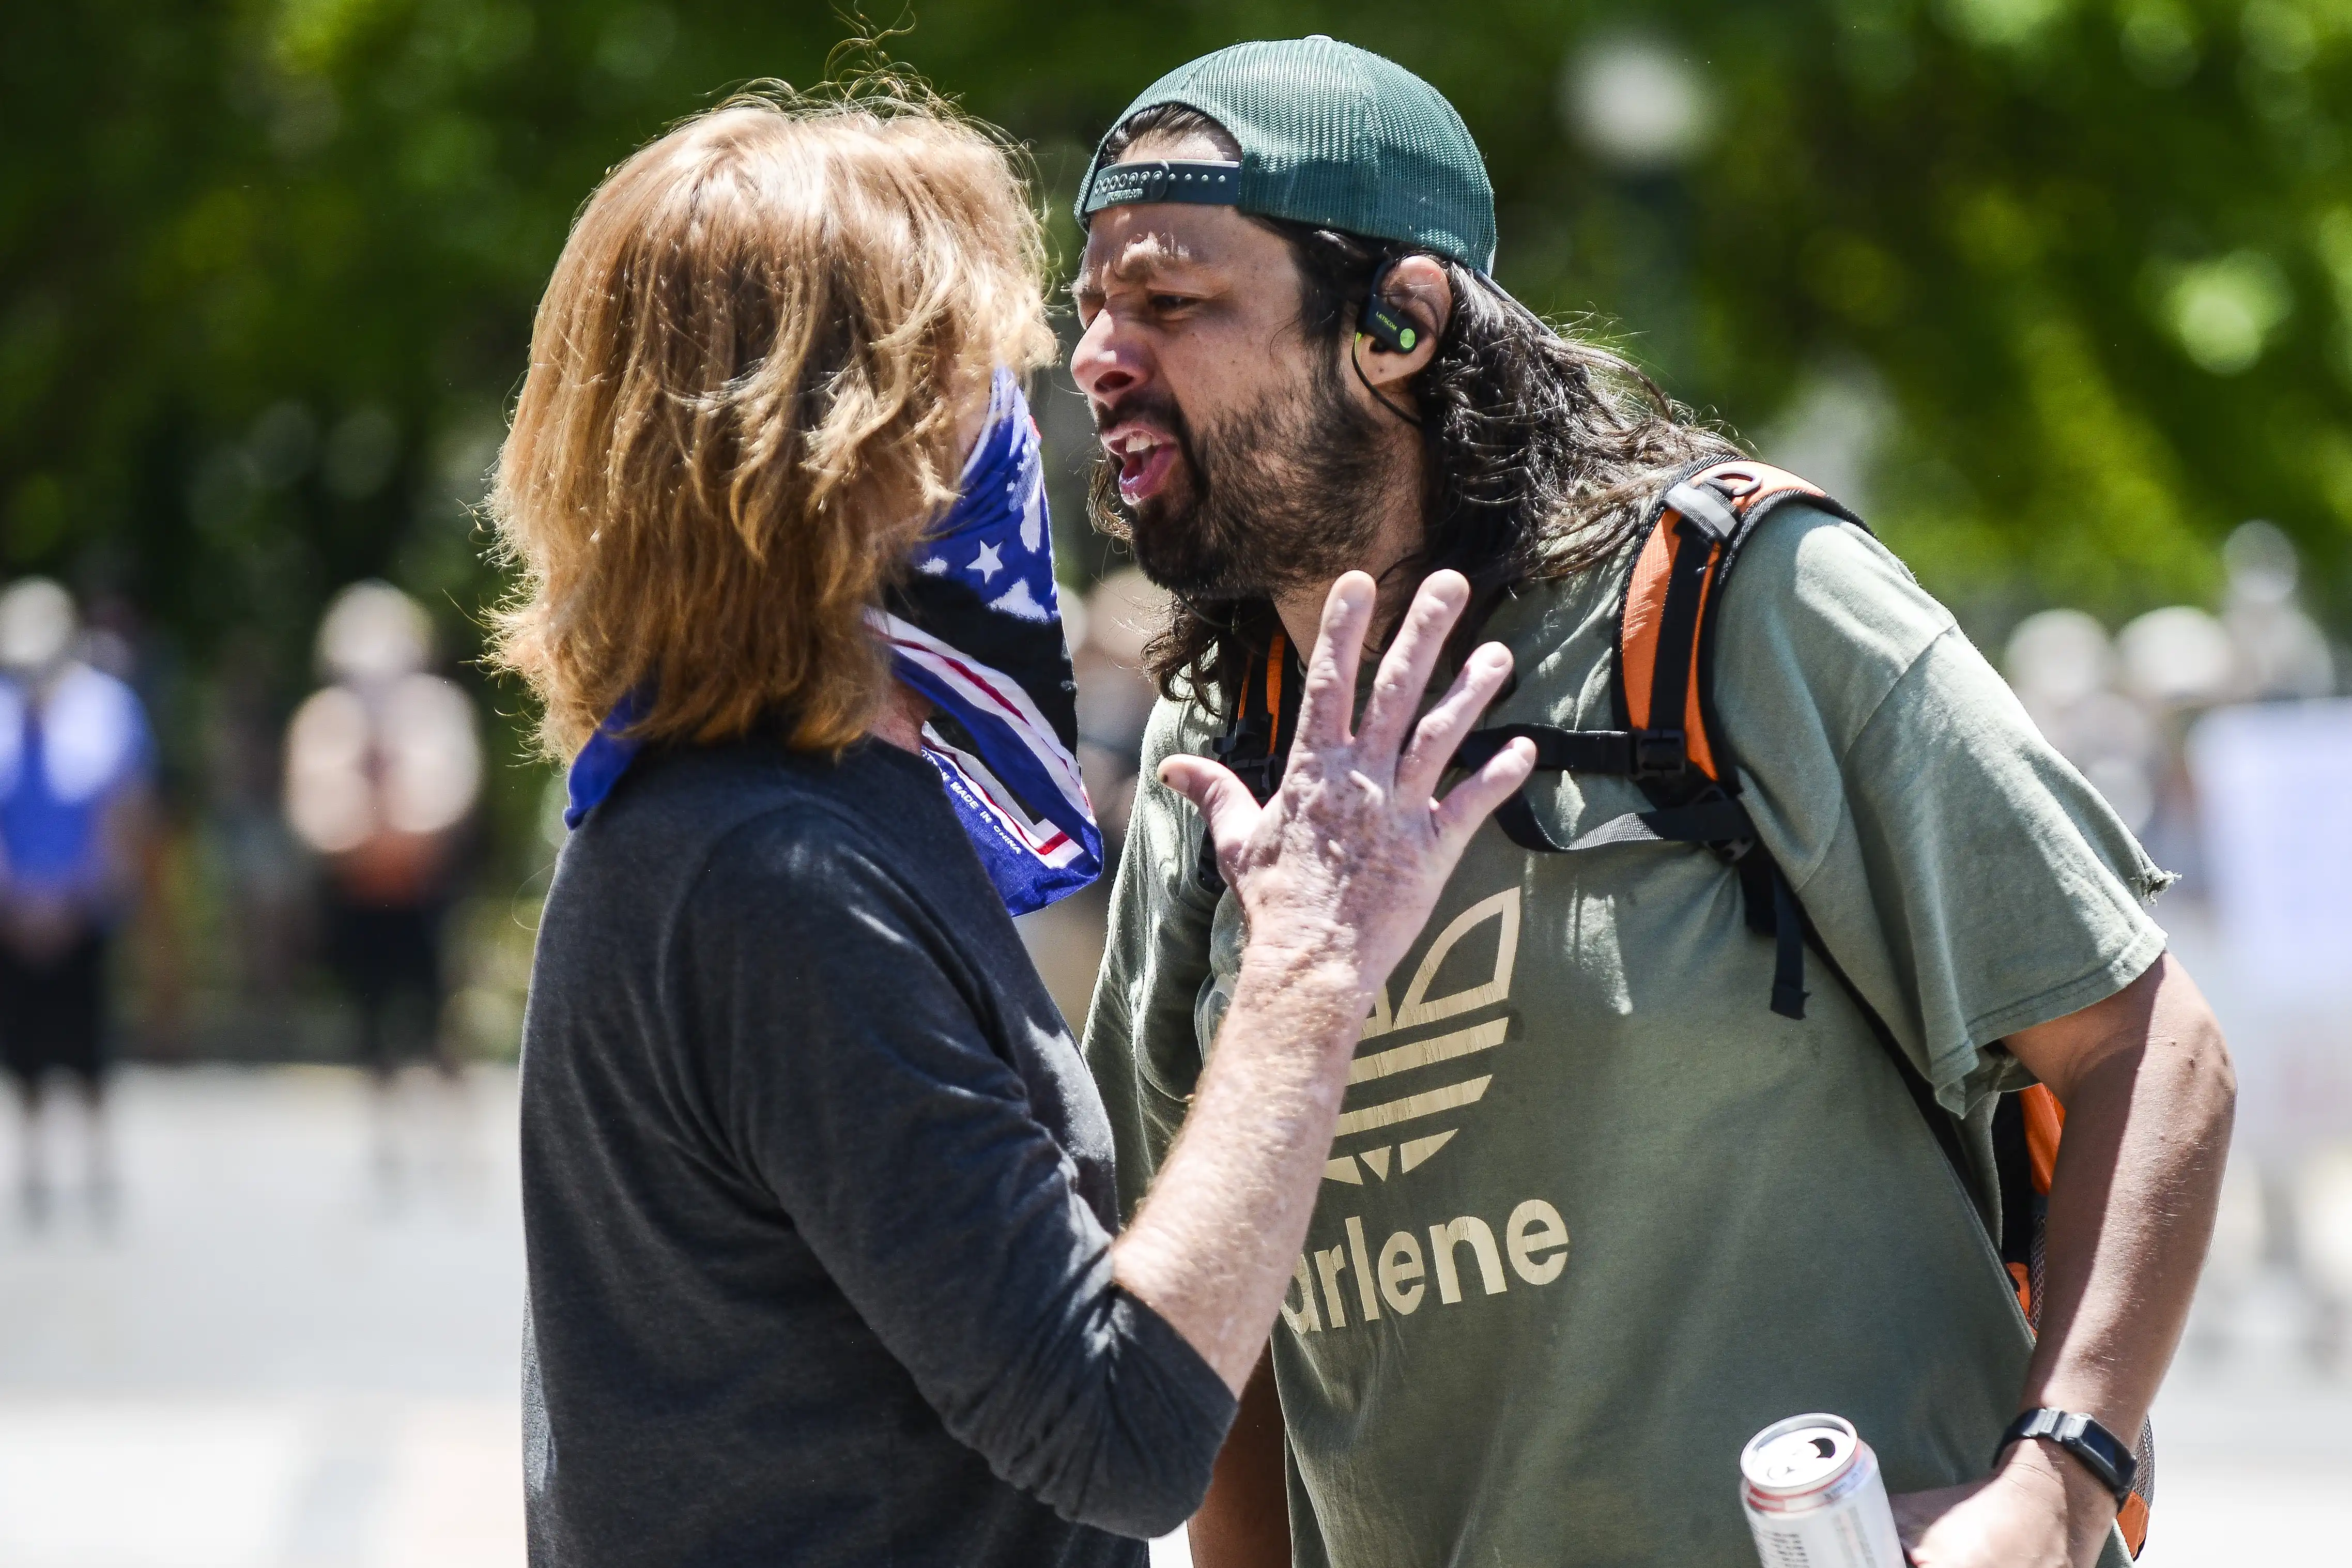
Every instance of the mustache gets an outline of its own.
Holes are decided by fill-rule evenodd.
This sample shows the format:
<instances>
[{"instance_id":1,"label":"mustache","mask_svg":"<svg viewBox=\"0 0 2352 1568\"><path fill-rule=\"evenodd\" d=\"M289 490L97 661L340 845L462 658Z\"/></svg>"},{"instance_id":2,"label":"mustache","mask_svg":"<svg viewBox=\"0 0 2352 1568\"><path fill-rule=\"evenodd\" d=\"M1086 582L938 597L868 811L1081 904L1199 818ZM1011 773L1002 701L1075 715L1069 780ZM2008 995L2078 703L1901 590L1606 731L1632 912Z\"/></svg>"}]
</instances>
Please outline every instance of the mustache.
<instances>
[{"instance_id":1,"label":"mustache","mask_svg":"<svg viewBox=\"0 0 2352 1568\"><path fill-rule=\"evenodd\" d=\"M1129 419L1146 416L1165 426L1181 446L1190 447L1191 430L1181 405L1165 389L1147 388L1131 392L1093 409L1094 426L1098 436Z\"/></svg>"}]
</instances>

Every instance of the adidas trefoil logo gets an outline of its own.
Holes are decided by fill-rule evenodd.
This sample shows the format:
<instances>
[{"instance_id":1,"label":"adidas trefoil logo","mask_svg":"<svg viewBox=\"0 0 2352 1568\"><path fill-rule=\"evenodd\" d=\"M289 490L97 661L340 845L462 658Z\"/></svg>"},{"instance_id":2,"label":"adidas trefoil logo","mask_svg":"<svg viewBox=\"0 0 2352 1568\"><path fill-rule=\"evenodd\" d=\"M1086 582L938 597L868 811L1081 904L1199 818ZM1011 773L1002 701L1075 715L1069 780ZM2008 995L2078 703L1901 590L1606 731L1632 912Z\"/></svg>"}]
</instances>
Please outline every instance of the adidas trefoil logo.
<instances>
[{"instance_id":1,"label":"adidas trefoil logo","mask_svg":"<svg viewBox=\"0 0 2352 1568\"><path fill-rule=\"evenodd\" d=\"M1433 1033L1358 1055L1349 1074L1349 1104L1338 1123L1335 1148L1366 1133L1376 1135L1368 1142L1328 1161L1325 1179L1362 1185L1367 1169L1381 1181L1412 1171L1454 1141L1460 1128L1429 1129L1428 1122L1481 1100L1494 1079L1480 1055L1504 1044L1510 1019L1507 1016ZM1507 1002L1520 931L1519 891L1516 885L1469 907L1444 928L1424 954L1392 1016L1383 986L1362 1035L1365 1042L1388 1039ZM1426 994L1463 939L1490 922L1496 927L1495 960L1486 982L1435 998ZM1393 1098L1381 1098L1402 1086L1388 1081L1407 1073L1433 1085ZM1468 1072L1452 1067L1443 1075L1423 1072L1470 1058ZM1393 1142L1392 1128L1410 1130L1415 1135Z\"/></svg>"}]
</instances>

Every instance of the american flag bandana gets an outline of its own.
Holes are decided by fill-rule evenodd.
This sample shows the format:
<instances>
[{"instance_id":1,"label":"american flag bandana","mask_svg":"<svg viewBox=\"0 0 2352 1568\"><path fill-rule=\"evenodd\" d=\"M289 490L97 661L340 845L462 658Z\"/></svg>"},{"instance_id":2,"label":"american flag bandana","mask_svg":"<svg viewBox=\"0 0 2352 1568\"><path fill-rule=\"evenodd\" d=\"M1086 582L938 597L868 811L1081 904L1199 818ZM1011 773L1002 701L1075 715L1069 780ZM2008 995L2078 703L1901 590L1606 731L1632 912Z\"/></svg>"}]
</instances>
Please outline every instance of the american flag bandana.
<instances>
[{"instance_id":1,"label":"american flag bandana","mask_svg":"<svg viewBox=\"0 0 2352 1568\"><path fill-rule=\"evenodd\" d=\"M924 750L1008 911L1018 916L1042 908L1097 880L1102 869L1102 841L1076 757L1075 680L1060 617L1039 434L1014 376L1000 368L993 378L988 423L962 472L958 498L919 548L910 575L868 617L890 648L894 676L938 705L923 733ZM615 784L638 748L621 733L640 715L637 702L625 699L577 756L568 776L567 825L575 827Z\"/></svg>"}]
</instances>

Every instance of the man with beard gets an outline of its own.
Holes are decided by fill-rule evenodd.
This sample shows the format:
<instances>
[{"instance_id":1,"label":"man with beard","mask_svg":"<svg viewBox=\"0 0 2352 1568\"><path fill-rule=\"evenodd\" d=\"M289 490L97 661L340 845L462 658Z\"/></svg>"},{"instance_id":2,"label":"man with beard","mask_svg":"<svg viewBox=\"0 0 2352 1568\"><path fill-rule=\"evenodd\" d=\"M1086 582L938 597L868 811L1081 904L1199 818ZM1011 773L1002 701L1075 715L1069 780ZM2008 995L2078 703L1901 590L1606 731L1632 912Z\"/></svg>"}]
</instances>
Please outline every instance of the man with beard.
<instances>
[{"instance_id":1,"label":"man with beard","mask_svg":"<svg viewBox=\"0 0 2352 1568\"><path fill-rule=\"evenodd\" d=\"M1802 991L1803 945L1759 934L1740 869L1688 841L1543 854L1650 809L1634 771L1548 771L1473 841L1419 939L1373 1001L1304 1256L1192 1538L1201 1564L1753 1564L1734 1476L1742 1442L1769 1421L1811 1409L1849 1416L1878 1453L1913 1561L1925 1566L2118 1563L2144 1518L2129 1452L2179 1335L2213 1214L2235 1092L2219 1027L2143 907L2171 880L2039 734L1949 616L1867 532L1818 497L1775 510L1747 536L1738 585L1710 613L1711 713L1770 875L1763 931L1816 936L1815 969L1844 982ZM1370 573L1389 616L1427 572L1459 569L1477 595L1465 624L1514 649L1517 679L1484 722L1628 735L1612 690L1622 605L1661 497L1738 449L1670 405L1626 362L1545 325L1492 282L1493 195L1467 129L1433 88L1378 56L1318 38L1223 49L1154 83L1106 138L1081 189L1076 375L1104 445L1097 508L1179 605L1151 657L1163 696L1143 746L1146 780L1171 756L1222 756L1234 769L1194 799L1148 784L1139 794L1086 1045L1115 1121L1123 1201L1137 1203L1175 1133L1226 1010L1247 920L1201 849L1206 823L1278 783L1316 605L1341 571ZM1989 1171L1993 1106L2036 1081L2063 1108L2035 1332L1995 1247L2006 1205ZM1686 773L1696 734L1636 727Z\"/></svg>"}]
</instances>

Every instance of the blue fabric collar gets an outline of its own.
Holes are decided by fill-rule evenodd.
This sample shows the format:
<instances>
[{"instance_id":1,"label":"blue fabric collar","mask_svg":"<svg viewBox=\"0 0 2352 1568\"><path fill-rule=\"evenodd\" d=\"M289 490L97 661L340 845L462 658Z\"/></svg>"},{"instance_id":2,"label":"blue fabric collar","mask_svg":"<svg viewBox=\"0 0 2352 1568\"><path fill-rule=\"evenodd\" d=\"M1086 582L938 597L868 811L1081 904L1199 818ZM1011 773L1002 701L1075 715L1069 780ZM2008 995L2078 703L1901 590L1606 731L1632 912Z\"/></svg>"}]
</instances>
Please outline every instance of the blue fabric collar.
<instances>
[{"instance_id":1,"label":"blue fabric collar","mask_svg":"<svg viewBox=\"0 0 2352 1568\"><path fill-rule=\"evenodd\" d=\"M1091 883L1102 873L1102 841L1076 759L1075 684L1059 609L1040 442L1025 400L1013 374L1000 368L993 379L989 422L962 473L958 498L918 550L908 579L868 616L890 648L894 676L930 700L940 711L924 730L924 750L1006 907L1013 914L1031 912ZM579 827L625 775L641 743L626 733L651 704L641 692L619 702L575 759L568 773L567 826Z\"/></svg>"}]
</instances>

